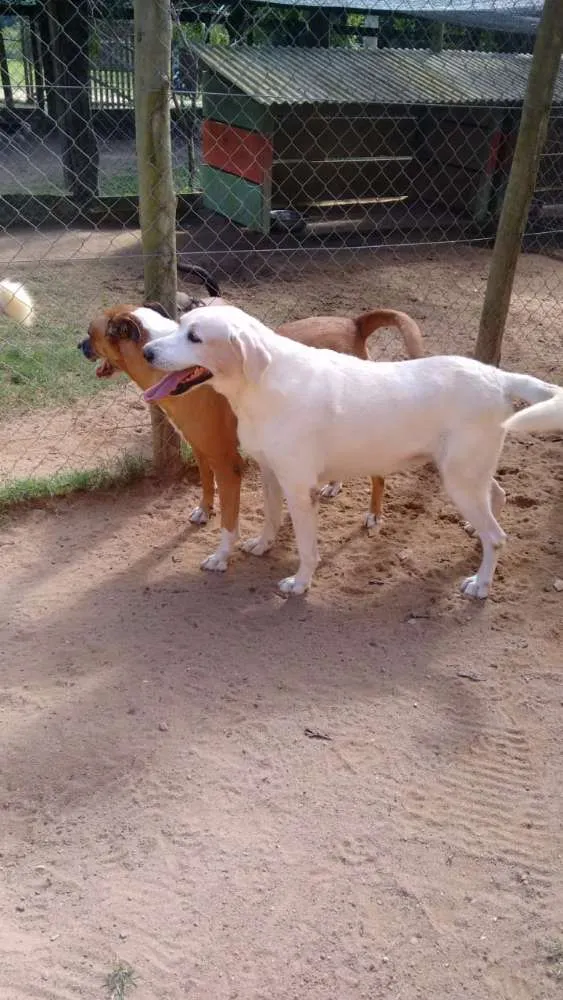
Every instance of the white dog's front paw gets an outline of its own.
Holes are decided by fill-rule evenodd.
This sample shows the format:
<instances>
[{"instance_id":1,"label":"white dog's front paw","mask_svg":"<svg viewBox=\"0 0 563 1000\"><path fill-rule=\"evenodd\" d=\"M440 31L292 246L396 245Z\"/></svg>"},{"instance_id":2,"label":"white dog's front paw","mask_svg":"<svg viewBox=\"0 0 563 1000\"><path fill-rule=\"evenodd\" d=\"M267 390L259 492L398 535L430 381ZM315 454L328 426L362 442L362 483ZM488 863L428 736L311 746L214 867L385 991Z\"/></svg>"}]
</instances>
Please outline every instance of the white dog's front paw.
<instances>
[{"instance_id":1,"label":"white dog's front paw","mask_svg":"<svg viewBox=\"0 0 563 1000\"><path fill-rule=\"evenodd\" d=\"M340 493L342 486L342 482L330 482L324 486L320 489L319 494L320 498L325 500L334 498Z\"/></svg>"},{"instance_id":2,"label":"white dog's front paw","mask_svg":"<svg viewBox=\"0 0 563 1000\"><path fill-rule=\"evenodd\" d=\"M480 599L484 599L488 597L490 587L489 583L479 581L478 574L465 579L461 585L461 591L463 595L469 598Z\"/></svg>"},{"instance_id":3,"label":"white dog's front paw","mask_svg":"<svg viewBox=\"0 0 563 1000\"><path fill-rule=\"evenodd\" d=\"M474 538L478 535L472 524L468 521L464 521L462 524L463 529L470 537Z\"/></svg>"},{"instance_id":4,"label":"white dog's front paw","mask_svg":"<svg viewBox=\"0 0 563 1000\"><path fill-rule=\"evenodd\" d=\"M370 535L378 534L381 530L383 522L383 518L370 512L364 516L364 526Z\"/></svg>"},{"instance_id":5,"label":"white dog's front paw","mask_svg":"<svg viewBox=\"0 0 563 1000\"><path fill-rule=\"evenodd\" d=\"M285 596L298 596L304 594L309 588L309 584L298 581L295 576L290 576L279 581L278 587L281 594Z\"/></svg>"},{"instance_id":6,"label":"white dog's front paw","mask_svg":"<svg viewBox=\"0 0 563 1000\"><path fill-rule=\"evenodd\" d=\"M203 507L197 506L191 513L189 519L190 523L201 525L207 524L209 519L209 515Z\"/></svg>"},{"instance_id":7,"label":"white dog's front paw","mask_svg":"<svg viewBox=\"0 0 563 1000\"><path fill-rule=\"evenodd\" d=\"M274 539L269 539L266 537L259 536L248 539L240 544L241 551L257 556L261 556L268 552L272 547L274 543Z\"/></svg>"},{"instance_id":8,"label":"white dog's front paw","mask_svg":"<svg viewBox=\"0 0 563 1000\"><path fill-rule=\"evenodd\" d=\"M201 569L208 571L223 572L227 570L228 564L228 557L223 553L221 551L214 553L205 559L201 564Z\"/></svg>"}]
</instances>

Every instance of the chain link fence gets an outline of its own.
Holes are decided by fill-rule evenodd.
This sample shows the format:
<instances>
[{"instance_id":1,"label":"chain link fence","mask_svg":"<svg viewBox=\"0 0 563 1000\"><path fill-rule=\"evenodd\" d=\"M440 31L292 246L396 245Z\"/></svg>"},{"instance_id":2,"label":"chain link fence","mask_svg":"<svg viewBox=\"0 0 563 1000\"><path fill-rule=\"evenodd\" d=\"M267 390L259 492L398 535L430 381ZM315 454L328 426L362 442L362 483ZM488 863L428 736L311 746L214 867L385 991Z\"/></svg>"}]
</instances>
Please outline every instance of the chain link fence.
<instances>
[{"instance_id":1,"label":"chain link fence","mask_svg":"<svg viewBox=\"0 0 563 1000\"><path fill-rule=\"evenodd\" d=\"M173 26L170 97L174 179L177 193L178 264L203 266L219 283L223 294L272 325L314 314L357 314L380 305L408 311L422 327L428 352L470 352L474 346L494 235L517 132L539 12L530 2L482 2L479 13L461 1L397 0L393 11L363 0L322 8L312 3L178 3L169 8ZM76 349L92 317L105 306L143 301L143 265L140 245L135 128L133 11L126 2L19 1L0 4L0 259L0 277L24 283L34 297L37 317L32 327L0 319L0 483L94 469L132 456L150 459L150 425L138 389L124 377L101 381ZM563 308L563 78L560 74L515 288L505 343L505 362L538 374L558 378ZM375 335L372 356L399 359L404 349L391 331ZM188 276L180 269L179 287L186 291Z\"/></svg>"}]
</instances>

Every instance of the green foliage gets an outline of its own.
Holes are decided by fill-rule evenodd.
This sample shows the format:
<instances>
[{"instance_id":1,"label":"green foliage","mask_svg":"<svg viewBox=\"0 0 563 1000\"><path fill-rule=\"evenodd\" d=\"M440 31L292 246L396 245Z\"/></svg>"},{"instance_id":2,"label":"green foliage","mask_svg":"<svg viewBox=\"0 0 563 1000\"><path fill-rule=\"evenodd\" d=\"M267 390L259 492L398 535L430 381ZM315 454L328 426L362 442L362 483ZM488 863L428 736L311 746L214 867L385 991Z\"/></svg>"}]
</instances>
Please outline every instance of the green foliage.
<instances>
[{"instance_id":1,"label":"green foliage","mask_svg":"<svg viewBox=\"0 0 563 1000\"><path fill-rule=\"evenodd\" d=\"M4 514L9 509L19 504L35 502L73 493L122 487L146 476L150 469L148 461L138 456L125 455L117 463L92 469L79 471L68 470L45 477L33 477L10 480L0 485L0 514Z\"/></svg>"},{"instance_id":2,"label":"green foliage","mask_svg":"<svg viewBox=\"0 0 563 1000\"><path fill-rule=\"evenodd\" d=\"M3 413L59 403L68 404L80 397L92 395L115 384L115 379L109 382L96 379L93 365L87 363L76 345L81 335L73 327L53 325L43 322L38 326L29 330L17 324L3 320L0 330L0 409Z\"/></svg>"}]
</instances>

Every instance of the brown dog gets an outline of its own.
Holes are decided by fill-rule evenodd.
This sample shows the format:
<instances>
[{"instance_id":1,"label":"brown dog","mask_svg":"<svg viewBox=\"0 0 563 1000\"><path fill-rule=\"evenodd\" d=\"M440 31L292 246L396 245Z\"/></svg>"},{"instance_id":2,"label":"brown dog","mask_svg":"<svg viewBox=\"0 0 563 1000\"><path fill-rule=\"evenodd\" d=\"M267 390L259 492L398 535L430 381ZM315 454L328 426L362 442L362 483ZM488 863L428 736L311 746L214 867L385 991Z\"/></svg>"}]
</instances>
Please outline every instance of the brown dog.
<instances>
[{"instance_id":1,"label":"brown dog","mask_svg":"<svg viewBox=\"0 0 563 1000\"><path fill-rule=\"evenodd\" d=\"M220 548L203 562L202 569L224 570L238 533L241 478L243 465L238 449L236 419L226 399L203 384L197 391L168 397L159 404L177 429L191 446L200 472L202 488L202 503L191 513L190 520L195 523L206 523L213 509L215 481L219 494L222 534ZM143 391L155 384L164 375L145 361L142 349L150 337L137 314L138 307L125 304L104 311L90 323L87 338L78 345L88 360L100 360L97 377L108 377L119 371L125 372ZM282 335L319 348L328 348L367 359L366 341L375 330L383 326L396 326L402 334L408 357L419 357L423 353L421 333L415 321L406 314L392 310L374 310L355 319L340 317L316 317L285 324L277 331ZM365 522L369 528L380 524L384 481L373 478L370 511ZM324 495L336 495L340 484L330 483ZM147 302L146 306L165 316L165 311L157 304ZM190 299L192 305L206 303Z\"/></svg>"},{"instance_id":2,"label":"brown dog","mask_svg":"<svg viewBox=\"0 0 563 1000\"><path fill-rule=\"evenodd\" d=\"M339 353L350 354L366 360L370 358L367 348L367 339L380 327L395 326L401 333L408 358L417 358L423 355L422 337L418 325L407 313L388 309L380 309L365 313L356 318L327 316L312 317L283 324L276 331L281 335L320 349L330 349ZM226 304L226 300L221 297L218 283L201 267L184 265L182 270L191 273L202 281L210 297L202 299L194 298L183 292L177 292L177 306L179 314L184 314L194 308L209 305ZM369 512L364 525L371 531L381 526L384 479L375 476L372 480L372 492ZM334 498L341 490L342 483L334 481L321 488L320 495L324 498ZM163 315L169 316L159 303L155 303L151 306Z\"/></svg>"}]
</instances>

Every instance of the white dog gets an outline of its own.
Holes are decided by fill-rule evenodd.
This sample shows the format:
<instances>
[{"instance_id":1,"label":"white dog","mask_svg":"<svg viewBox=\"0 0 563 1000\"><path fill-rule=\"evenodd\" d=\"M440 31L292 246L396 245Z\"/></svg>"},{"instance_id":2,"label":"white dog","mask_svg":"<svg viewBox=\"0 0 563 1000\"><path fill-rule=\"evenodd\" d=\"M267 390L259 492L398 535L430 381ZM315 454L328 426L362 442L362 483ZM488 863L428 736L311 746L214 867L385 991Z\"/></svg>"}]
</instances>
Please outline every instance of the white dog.
<instances>
[{"instance_id":1,"label":"white dog","mask_svg":"<svg viewBox=\"0 0 563 1000\"><path fill-rule=\"evenodd\" d=\"M33 300L25 287L20 283L5 279L0 281L0 313L3 313L27 327L31 327L35 321L35 312Z\"/></svg>"},{"instance_id":2,"label":"white dog","mask_svg":"<svg viewBox=\"0 0 563 1000\"><path fill-rule=\"evenodd\" d=\"M317 507L319 483L374 475L386 476L416 461L433 460L439 469L445 489L482 542L483 556L477 574L465 580L461 589L466 596L482 598L488 595L500 550L506 538L496 519L504 504L504 491L493 478L507 429L563 429L563 389L526 375L509 373L463 357L433 357L397 362L372 362L308 347L281 337L234 306L197 308L181 318L175 333L152 341L145 349L146 359L161 370L172 372L145 394L150 402L164 397L177 387L211 381L213 388L227 397L237 417L240 444L261 466L265 500L265 523L260 536L245 543L244 550L260 556L273 546L282 520L282 497L285 493L295 531L300 560L297 574L279 582L282 593L300 594L308 589L317 564ZM538 405L508 420L515 399Z\"/></svg>"}]
</instances>

